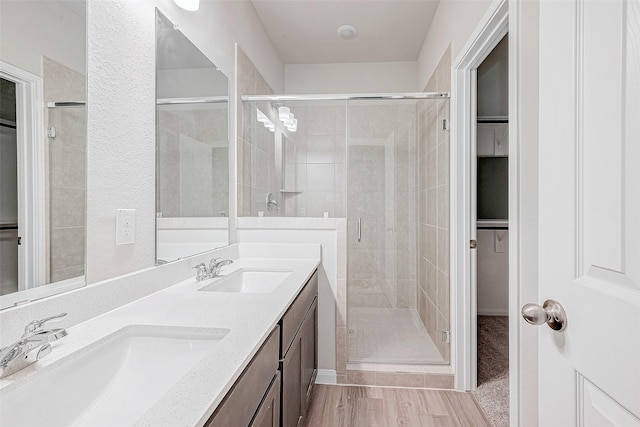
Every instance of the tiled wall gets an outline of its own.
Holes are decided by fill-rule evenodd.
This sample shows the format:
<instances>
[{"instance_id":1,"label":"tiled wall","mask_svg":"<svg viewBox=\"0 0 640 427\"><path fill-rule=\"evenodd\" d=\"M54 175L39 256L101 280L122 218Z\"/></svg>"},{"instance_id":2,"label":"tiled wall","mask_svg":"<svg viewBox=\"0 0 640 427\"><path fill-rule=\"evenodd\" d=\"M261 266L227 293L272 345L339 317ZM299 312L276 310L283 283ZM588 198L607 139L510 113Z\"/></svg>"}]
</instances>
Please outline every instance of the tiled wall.
<instances>
[{"instance_id":1,"label":"tiled wall","mask_svg":"<svg viewBox=\"0 0 640 427\"><path fill-rule=\"evenodd\" d=\"M255 216L259 210L268 215L266 207L266 197L268 192L272 192L280 205L281 203L279 188L276 188L274 154L274 134L265 129L262 125L256 126L255 111L252 111L250 103L242 103L241 97L245 95L271 95L273 91L252 62L239 45L236 45L236 85L237 115L238 185L237 190L238 216Z\"/></svg>"},{"instance_id":2,"label":"tiled wall","mask_svg":"<svg viewBox=\"0 0 640 427\"><path fill-rule=\"evenodd\" d=\"M419 231L418 282L417 303L419 316L445 361L449 360L450 344L442 342L442 332L450 329L449 242L450 238L449 223L449 155L450 151L449 138L449 131L443 130L442 121L449 118L449 100L438 100L437 103L426 103L418 112L418 162L419 178L418 182L419 202ZM426 86L425 91L450 92L451 52L448 48L433 75Z\"/></svg>"},{"instance_id":3,"label":"tiled wall","mask_svg":"<svg viewBox=\"0 0 640 427\"><path fill-rule=\"evenodd\" d=\"M300 102L287 104L298 120L298 128L296 132L287 133L284 140L283 162L284 188L293 191L284 193L284 215L302 217L322 217L326 211L330 217L346 217L346 127L345 123L346 105L344 101L333 101L320 105Z\"/></svg>"},{"instance_id":4,"label":"tiled wall","mask_svg":"<svg viewBox=\"0 0 640 427\"><path fill-rule=\"evenodd\" d=\"M46 146L48 151L47 210L48 243L49 251L47 271L49 275L48 281L54 282L84 275L85 255L86 153L86 108L79 107L73 108L46 108L47 127L55 126L56 130L56 138L47 138ZM44 101L86 101L86 89L85 76L51 59L43 57L43 71Z\"/></svg>"},{"instance_id":5,"label":"tiled wall","mask_svg":"<svg viewBox=\"0 0 640 427\"><path fill-rule=\"evenodd\" d=\"M416 245L416 214L415 210L416 164L414 153L416 145L415 128L415 102L360 102L350 102L348 115L349 149L348 210L349 214L349 265L348 300L351 307L416 308ZM357 218L361 218L362 232L361 242L357 241Z\"/></svg>"},{"instance_id":6,"label":"tiled wall","mask_svg":"<svg viewBox=\"0 0 640 427\"><path fill-rule=\"evenodd\" d=\"M159 188L157 204L162 217L204 217L229 216L229 203L228 132L228 117L226 104L213 104L196 108L181 106L162 106L158 112L158 140L159 146L158 171L158 184Z\"/></svg>"},{"instance_id":7,"label":"tiled wall","mask_svg":"<svg viewBox=\"0 0 640 427\"><path fill-rule=\"evenodd\" d=\"M256 112L257 107L274 122L278 121L275 103L259 102L244 102L239 107L238 149L239 153L238 216L256 216L260 213L265 216L322 217L326 211L330 217L346 217L346 135L345 116L346 106L344 102L323 105L295 102L287 104L298 120L297 132L283 132L278 128L273 134L257 121ZM238 46L238 99L244 94L274 94L253 64ZM266 196L271 192L280 207L269 212L266 205Z\"/></svg>"}]
</instances>

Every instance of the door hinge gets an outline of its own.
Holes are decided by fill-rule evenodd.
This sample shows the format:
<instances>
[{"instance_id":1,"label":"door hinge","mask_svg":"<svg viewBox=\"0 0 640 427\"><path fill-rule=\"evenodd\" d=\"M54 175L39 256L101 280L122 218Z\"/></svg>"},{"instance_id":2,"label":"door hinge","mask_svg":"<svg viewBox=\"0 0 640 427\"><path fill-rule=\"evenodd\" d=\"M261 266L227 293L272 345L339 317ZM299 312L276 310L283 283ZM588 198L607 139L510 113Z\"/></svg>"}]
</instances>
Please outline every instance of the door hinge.
<instances>
[{"instance_id":1,"label":"door hinge","mask_svg":"<svg viewBox=\"0 0 640 427\"><path fill-rule=\"evenodd\" d=\"M56 138L56 128L52 126L50 128L49 126L48 132L47 134L49 138Z\"/></svg>"},{"instance_id":2,"label":"door hinge","mask_svg":"<svg viewBox=\"0 0 640 427\"><path fill-rule=\"evenodd\" d=\"M443 331L442 334L442 342L445 343L449 343L450 341L450 331Z\"/></svg>"},{"instance_id":3,"label":"door hinge","mask_svg":"<svg viewBox=\"0 0 640 427\"><path fill-rule=\"evenodd\" d=\"M20 245L21 245L21 236L18 236L17 240L17 244Z\"/></svg>"},{"instance_id":4,"label":"door hinge","mask_svg":"<svg viewBox=\"0 0 640 427\"><path fill-rule=\"evenodd\" d=\"M471 241L470 239L470 248L472 249L476 249L477 247L477 241L472 239Z\"/></svg>"},{"instance_id":5,"label":"door hinge","mask_svg":"<svg viewBox=\"0 0 640 427\"><path fill-rule=\"evenodd\" d=\"M448 119L443 119L442 122L442 130L445 131L449 131L449 123Z\"/></svg>"}]
</instances>

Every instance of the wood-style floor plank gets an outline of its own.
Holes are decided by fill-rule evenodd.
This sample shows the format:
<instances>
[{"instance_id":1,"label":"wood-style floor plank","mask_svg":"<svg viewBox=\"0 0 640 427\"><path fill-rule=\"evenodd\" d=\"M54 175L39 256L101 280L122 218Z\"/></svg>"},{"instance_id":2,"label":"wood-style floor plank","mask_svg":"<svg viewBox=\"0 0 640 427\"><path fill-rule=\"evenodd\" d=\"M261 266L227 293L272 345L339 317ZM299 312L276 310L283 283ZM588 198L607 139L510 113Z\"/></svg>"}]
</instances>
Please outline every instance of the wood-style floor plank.
<instances>
[{"instance_id":1,"label":"wood-style floor plank","mask_svg":"<svg viewBox=\"0 0 640 427\"><path fill-rule=\"evenodd\" d=\"M443 390L436 390L355 386L319 385L315 386L314 395L306 417L305 427L393 427L398 426L411 427L491 427L472 394Z\"/></svg>"}]
</instances>

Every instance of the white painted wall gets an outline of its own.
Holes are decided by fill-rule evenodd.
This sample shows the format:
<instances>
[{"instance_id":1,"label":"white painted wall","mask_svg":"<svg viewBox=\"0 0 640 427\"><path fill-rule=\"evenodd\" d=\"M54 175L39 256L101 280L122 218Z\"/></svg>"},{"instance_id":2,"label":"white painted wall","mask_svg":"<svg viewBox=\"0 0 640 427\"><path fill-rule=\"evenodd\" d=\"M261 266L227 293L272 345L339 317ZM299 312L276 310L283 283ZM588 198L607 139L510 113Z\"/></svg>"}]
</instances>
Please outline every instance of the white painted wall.
<instances>
[{"instance_id":1,"label":"white painted wall","mask_svg":"<svg viewBox=\"0 0 640 427\"><path fill-rule=\"evenodd\" d=\"M504 36L506 37L500 42L483 62L478 69L478 101L477 112L478 116L508 116L508 53L508 36Z\"/></svg>"},{"instance_id":2,"label":"white painted wall","mask_svg":"<svg viewBox=\"0 0 640 427\"><path fill-rule=\"evenodd\" d=\"M228 217L209 217L205 218L157 218L157 260L171 261L225 246L228 244Z\"/></svg>"},{"instance_id":3,"label":"white painted wall","mask_svg":"<svg viewBox=\"0 0 640 427\"><path fill-rule=\"evenodd\" d=\"M88 6L88 78L87 131L88 144L87 175L87 282L91 283L144 268L153 266L155 249L155 83L155 13L152 2L102 1L91 1ZM118 208L136 209L136 244L115 246L115 213Z\"/></svg>"},{"instance_id":4,"label":"white painted wall","mask_svg":"<svg viewBox=\"0 0 640 427\"><path fill-rule=\"evenodd\" d=\"M508 316L509 286L509 245L508 230L477 230L477 311L479 315ZM504 245L501 252L498 249L497 237L501 239Z\"/></svg>"},{"instance_id":5,"label":"white painted wall","mask_svg":"<svg viewBox=\"0 0 640 427\"><path fill-rule=\"evenodd\" d=\"M478 248L477 253L477 311L479 315L507 316L509 299L509 267L508 230L486 230L479 229L477 233ZM501 42L496 46L478 68L477 99L477 116L508 116L509 112L508 97L509 87L508 36L505 36ZM481 138L482 133L478 129L477 153L491 156L499 154L506 155L508 150L499 147L508 148L508 140L501 143L497 140L503 132L496 130L496 138L492 141ZM496 129L504 129L505 139L508 135L508 124L481 124L477 127L492 127ZM497 251L497 236L504 240L504 246L501 253ZM491 146L488 150L482 148L483 142L494 142L495 146Z\"/></svg>"},{"instance_id":6,"label":"white painted wall","mask_svg":"<svg viewBox=\"0 0 640 427\"><path fill-rule=\"evenodd\" d=\"M426 37L418 59L418 88L424 88L447 48L451 43L452 49L452 57L456 58L461 49L476 27L492 2L491 0L441 0Z\"/></svg>"},{"instance_id":7,"label":"white painted wall","mask_svg":"<svg viewBox=\"0 0 640 427\"><path fill-rule=\"evenodd\" d=\"M414 60L404 62L350 63L322 64L285 64L285 90L287 94L321 93L348 93L413 92L418 91L417 80L417 64Z\"/></svg>"},{"instance_id":8,"label":"white painted wall","mask_svg":"<svg viewBox=\"0 0 640 427\"><path fill-rule=\"evenodd\" d=\"M318 369L332 371L336 369L336 338L335 334L336 318L336 302L338 298L338 281L346 281L346 219L332 218L263 218L243 217L238 219L237 230L238 243L258 242L263 243L310 243L321 244L322 261L319 270L318 320L319 325L318 336L319 343L318 356ZM341 284L346 288L345 283Z\"/></svg>"},{"instance_id":9,"label":"white painted wall","mask_svg":"<svg viewBox=\"0 0 640 427\"><path fill-rule=\"evenodd\" d=\"M177 24L186 36L232 80L234 73L234 42L238 40L272 86L281 92L284 87L284 71L282 63L270 42L250 2L202 2L199 12L186 12L169 0L112 1L88 0L88 109L87 270L87 279L90 283L152 266L155 259L155 12L156 5L173 22ZM136 244L115 246L115 211L119 208L136 209Z\"/></svg>"},{"instance_id":10,"label":"white painted wall","mask_svg":"<svg viewBox=\"0 0 640 427\"><path fill-rule=\"evenodd\" d=\"M86 20L81 7L68 6L72 1L1 1L0 6L0 26L5 37L0 37L0 58L12 65L42 77L42 64L41 55L51 58L80 73L84 74L86 69L85 42Z\"/></svg>"}]
</instances>

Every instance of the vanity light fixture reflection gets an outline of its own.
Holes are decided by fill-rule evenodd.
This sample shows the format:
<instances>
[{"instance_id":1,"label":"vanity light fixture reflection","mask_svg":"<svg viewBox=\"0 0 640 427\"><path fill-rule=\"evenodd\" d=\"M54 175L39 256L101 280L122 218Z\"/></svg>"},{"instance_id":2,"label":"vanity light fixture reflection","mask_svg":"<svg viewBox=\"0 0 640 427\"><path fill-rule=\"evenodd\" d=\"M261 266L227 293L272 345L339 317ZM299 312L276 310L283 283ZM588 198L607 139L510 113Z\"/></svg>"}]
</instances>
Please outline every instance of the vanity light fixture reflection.
<instances>
[{"instance_id":1,"label":"vanity light fixture reflection","mask_svg":"<svg viewBox=\"0 0 640 427\"><path fill-rule=\"evenodd\" d=\"M200 8L199 7L200 0L174 0L175 3L180 7L188 11L196 11Z\"/></svg>"},{"instance_id":2,"label":"vanity light fixture reflection","mask_svg":"<svg viewBox=\"0 0 640 427\"><path fill-rule=\"evenodd\" d=\"M298 121L294 114L291 112L289 107L283 106L278 107L278 115L279 119L283 122L284 126L291 132L295 132L297 129L297 125Z\"/></svg>"},{"instance_id":3,"label":"vanity light fixture reflection","mask_svg":"<svg viewBox=\"0 0 640 427\"><path fill-rule=\"evenodd\" d=\"M275 132L275 126L263 112L259 109L257 109L257 120L265 126L269 131L274 132Z\"/></svg>"}]
</instances>

